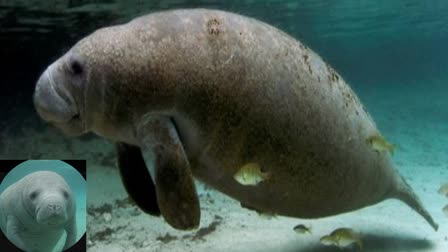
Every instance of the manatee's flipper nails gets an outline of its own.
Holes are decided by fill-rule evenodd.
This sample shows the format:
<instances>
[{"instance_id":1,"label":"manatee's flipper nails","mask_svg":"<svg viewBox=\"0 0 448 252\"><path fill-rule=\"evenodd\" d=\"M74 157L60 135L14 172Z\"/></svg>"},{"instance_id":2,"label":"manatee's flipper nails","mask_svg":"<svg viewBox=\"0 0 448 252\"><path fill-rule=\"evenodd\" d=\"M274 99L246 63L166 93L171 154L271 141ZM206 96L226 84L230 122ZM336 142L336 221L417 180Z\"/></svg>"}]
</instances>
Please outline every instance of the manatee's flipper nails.
<instances>
[{"instance_id":1,"label":"manatee's flipper nails","mask_svg":"<svg viewBox=\"0 0 448 252\"><path fill-rule=\"evenodd\" d=\"M152 165L153 168L152 173L155 179L157 198L162 215L169 224L174 228L184 230L193 229L199 227L200 217L200 207L192 173L181 142L176 129L173 123L169 118L163 117L151 117L145 118L138 128L138 133L144 155L143 156L148 166Z\"/></svg>"},{"instance_id":2,"label":"manatee's flipper nails","mask_svg":"<svg viewBox=\"0 0 448 252\"><path fill-rule=\"evenodd\" d=\"M424 218L433 228L436 232L438 229L438 224L434 221L432 217L426 209L424 208L422 203L419 198L414 192L410 186L407 183L401 176L398 176L398 182L397 180L396 190L393 195L393 197L398 199L404 202Z\"/></svg>"},{"instance_id":3,"label":"manatee's flipper nails","mask_svg":"<svg viewBox=\"0 0 448 252\"><path fill-rule=\"evenodd\" d=\"M149 170L148 170L139 147L120 142L116 142L116 149L118 156L117 161L120 173L125 189L137 206L146 213L157 216L160 216L160 210L158 205L155 186L151 177Z\"/></svg>"}]
</instances>

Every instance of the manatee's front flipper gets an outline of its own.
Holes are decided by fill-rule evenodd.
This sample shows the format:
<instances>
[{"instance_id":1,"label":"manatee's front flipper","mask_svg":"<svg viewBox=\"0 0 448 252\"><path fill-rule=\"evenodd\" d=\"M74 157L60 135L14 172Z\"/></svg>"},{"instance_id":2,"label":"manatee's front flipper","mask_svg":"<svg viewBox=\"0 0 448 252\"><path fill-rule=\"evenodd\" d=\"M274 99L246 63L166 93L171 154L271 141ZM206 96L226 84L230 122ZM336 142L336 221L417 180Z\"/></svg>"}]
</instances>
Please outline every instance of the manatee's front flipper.
<instances>
[{"instance_id":1,"label":"manatee's front flipper","mask_svg":"<svg viewBox=\"0 0 448 252\"><path fill-rule=\"evenodd\" d=\"M25 229L18 219L14 216L12 215L8 215L6 221L6 235L9 240L16 246L22 249L23 250L28 251L28 249L22 239L21 234L24 230Z\"/></svg>"},{"instance_id":2,"label":"manatee's front flipper","mask_svg":"<svg viewBox=\"0 0 448 252\"><path fill-rule=\"evenodd\" d=\"M139 147L120 142L116 142L116 149L118 156L118 165L123 184L128 194L140 209L149 214L159 216L160 212L157 200L155 186L149 172L142 155L142 153Z\"/></svg>"},{"instance_id":3,"label":"manatee's front flipper","mask_svg":"<svg viewBox=\"0 0 448 252\"><path fill-rule=\"evenodd\" d=\"M200 217L200 210L199 201L194 182L187 158L175 127L173 123L169 118L163 117L148 117L141 122L137 130L137 135L141 142L140 144L147 167L150 167L150 172L155 184L158 204L163 217L171 226L177 229L186 230L199 227Z\"/></svg>"},{"instance_id":4,"label":"manatee's front flipper","mask_svg":"<svg viewBox=\"0 0 448 252\"><path fill-rule=\"evenodd\" d=\"M66 234L66 239L64 247L64 250L67 249L76 243L77 230L76 219L76 213L75 213L70 221L66 224L65 228ZM75 208L76 210L76 207Z\"/></svg>"}]
</instances>

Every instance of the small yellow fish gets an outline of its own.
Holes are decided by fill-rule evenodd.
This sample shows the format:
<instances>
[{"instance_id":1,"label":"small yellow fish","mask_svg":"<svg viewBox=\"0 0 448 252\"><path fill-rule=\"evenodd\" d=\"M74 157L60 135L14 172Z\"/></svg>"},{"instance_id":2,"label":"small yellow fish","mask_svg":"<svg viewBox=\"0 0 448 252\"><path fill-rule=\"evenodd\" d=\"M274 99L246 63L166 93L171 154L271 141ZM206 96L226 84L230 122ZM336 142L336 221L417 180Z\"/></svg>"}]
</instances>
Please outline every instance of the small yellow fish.
<instances>
[{"instance_id":1,"label":"small yellow fish","mask_svg":"<svg viewBox=\"0 0 448 252\"><path fill-rule=\"evenodd\" d=\"M447 217L448 217L448 205L445 205L445 206L442 210Z\"/></svg>"},{"instance_id":2,"label":"small yellow fish","mask_svg":"<svg viewBox=\"0 0 448 252\"><path fill-rule=\"evenodd\" d=\"M358 233L354 232L352 229L348 228L339 228L335 230L334 230L331 234L321 237L320 242L325 245L332 245L336 246L340 248L344 248L352 245L353 244L357 244L360 249L362 249L363 245L362 246L362 241Z\"/></svg>"},{"instance_id":3,"label":"small yellow fish","mask_svg":"<svg viewBox=\"0 0 448 252\"><path fill-rule=\"evenodd\" d=\"M239 183L246 186L254 186L265 180L269 179L270 175L270 174L266 172L262 172L260 166L256 163L249 163L243 166L242 166L238 172L234 174L234 179Z\"/></svg>"},{"instance_id":4,"label":"small yellow fish","mask_svg":"<svg viewBox=\"0 0 448 252\"><path fill-rule=\"evenodd\" d=\"M395 145L388 142L384 137L379 134L378 134L370 136L366 139L366 143L370 145L375 151L380 152L388 152L392 154L390 155L393 155L396 147Z\"/></svg>"},{"instance_id":5,"label":"small yellow fish","mask_svg":"<svg viewBox=\"0 0 448 252\"><path fill-rule=\"evenodd\" d=\"M294 227L294 231L299 234L311 234L311 228L310 226L308 227L302 224L300 224Z\"/></svg>"},{"instance_id":6,"label":"small yellow fish","mask_svg":"<svg viewBox=\"0 0 448 252\"><path fill-rule=\"evenodd\" d=\"M448 183L444 183L446 184L441 185L440 189L439 187L438 193L444 195L446 197L448 197Z\"/></svg>"}]
</instances>

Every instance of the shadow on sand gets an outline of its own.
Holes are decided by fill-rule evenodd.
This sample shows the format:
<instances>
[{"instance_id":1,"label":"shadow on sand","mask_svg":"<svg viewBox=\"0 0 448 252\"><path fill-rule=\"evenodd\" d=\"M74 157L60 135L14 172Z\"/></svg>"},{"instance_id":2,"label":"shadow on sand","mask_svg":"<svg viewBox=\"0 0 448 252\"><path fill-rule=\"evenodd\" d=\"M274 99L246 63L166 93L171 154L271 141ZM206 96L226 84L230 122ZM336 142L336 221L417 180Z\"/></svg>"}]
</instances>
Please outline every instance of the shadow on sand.
<instances>
[{"instance_id":1,"label":"shadow on sand","mask_svg":"<svg viewBox=\"0 0 448 252\"><path fill-rule=\"evenodd\" d=\"M389 236L385 236L374 234L366 234L362 234L363 248L361 251L366 252L367 251L397 252L400 251L432 251L433 245L431 241L424 239L420 239L411 237ZM315 244L299 251L302 252L329 252L340 251L339 249L333 246L325 246L321 244ZM357 248L350 251L360 251L359 248Z\"/></svg>"}]
</instances>

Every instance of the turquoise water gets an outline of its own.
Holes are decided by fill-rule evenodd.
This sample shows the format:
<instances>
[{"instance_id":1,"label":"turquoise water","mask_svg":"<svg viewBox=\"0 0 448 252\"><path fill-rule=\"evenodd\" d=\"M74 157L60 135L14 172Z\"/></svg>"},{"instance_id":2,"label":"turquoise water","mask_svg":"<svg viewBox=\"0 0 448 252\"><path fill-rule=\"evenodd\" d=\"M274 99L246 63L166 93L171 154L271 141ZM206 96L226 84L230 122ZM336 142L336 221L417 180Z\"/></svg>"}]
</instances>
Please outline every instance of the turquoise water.
<instances>
[{"instance_id":1,"label":"turquoise water","mask_svg":"<svg viewBox=\"0 0 448 252\"><path fill-rule=\"evenodd\" d=\"M77 240L78 241L84 234L86 230L86 194L87 196L86 187L86 182L80 173L71 166L62 161L56 160L29 160L17 165L14 169L10 171L0 184L0 193L2 192L11 185L29 174L38 171L52 171L57 173L62 176L69 185L75 197L76 201ZM54 251L58 251L58 248L63 247L65 240L65 234L60 240Z\"/></svg>"}]
</instances>

